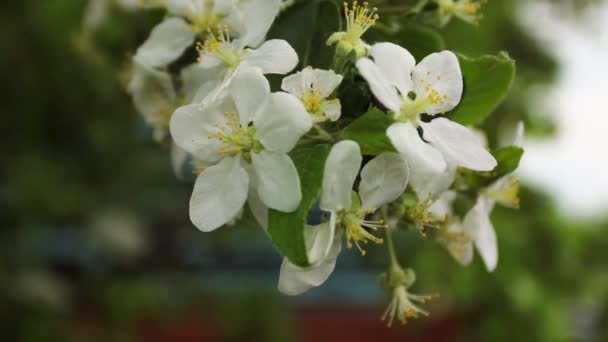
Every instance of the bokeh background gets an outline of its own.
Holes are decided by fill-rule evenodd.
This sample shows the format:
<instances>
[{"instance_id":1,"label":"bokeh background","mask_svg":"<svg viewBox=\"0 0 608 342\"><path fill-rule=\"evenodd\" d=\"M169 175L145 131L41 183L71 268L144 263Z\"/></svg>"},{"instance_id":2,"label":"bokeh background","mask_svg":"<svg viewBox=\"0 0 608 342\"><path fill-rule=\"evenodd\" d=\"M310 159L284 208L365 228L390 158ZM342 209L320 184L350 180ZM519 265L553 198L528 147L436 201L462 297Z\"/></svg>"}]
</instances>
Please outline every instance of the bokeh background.
<instances>
[{"instance_id":1,"label":"bokeh background","mask_svg":"<svg viewBox=\"0 0 608 342\"><path fill-rule=\"evenodd\" d=\"M522 191L522 210L496 209L493 218L499 239L500 266L489 275L478 259L468 267L459 267L440 246L409 233L397 234L400 259L418 271L417 292L440 292L441 297L430 304L431 317L388 329L379 319L388 299L378 286L378 272L385 268L384 250L379 249L362 258L354 253L342 253L335 273L325 285L297 298L280 297L276 288L281 257L255 226L247 221L211 234L200 233L187 219L191 182L177 180L170 166L169 147L155 144L151 131L138 116L124 90L130 56L164 14L159 11L131 12L112 7L95 30L82 29L86 0L22 0L1 3L0 68L3 119L0 140L0 341L343 341L608 341L608 328L608 120L605 92L608 88L608 5L600 1L534 1L490 0L484 8L484 17L478 27L454 21L441 30L448 47L471 56L505 50L517 61L517 80L508 99L487 122L486 128L497 136L503 126L523 119L527 127L526 150L520 173L526 185Z\"/></svg>"}]
</instances>

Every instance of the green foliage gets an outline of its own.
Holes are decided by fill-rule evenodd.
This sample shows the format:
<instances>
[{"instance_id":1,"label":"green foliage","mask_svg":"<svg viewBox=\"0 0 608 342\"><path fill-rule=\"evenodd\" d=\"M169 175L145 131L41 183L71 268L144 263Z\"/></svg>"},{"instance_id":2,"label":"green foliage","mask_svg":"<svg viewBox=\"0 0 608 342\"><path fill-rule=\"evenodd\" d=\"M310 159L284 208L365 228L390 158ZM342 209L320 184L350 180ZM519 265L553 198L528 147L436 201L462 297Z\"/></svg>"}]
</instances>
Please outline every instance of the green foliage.
<instances>
[{"instance_id":1,"label":"green foliage","mask_svg":"<svg viewBox=\"0 0 608 342\"><path fill-rule=\"evenodd\" d=\"M515 63L506 53L502 52L495 56L491 55L486 55L473 59L460 55L458 56L464 80L464 90L462 99L460 103L450 115L451 119L464 125L472 125L481 123L491 113L498 107L508 93L513 83L515 75Z\"/></svg>"},{"instance_id":2,"label":"green foliage","mask_svg":"<svg viewBox=\"0 0 608 342\"><path fill-rule=\"evenodd\" d=\"M498 178L510 173L516 170L519 166L521 159L523 155L524 151L521 147L513 146L508 146L496 150L493 154L498 163L497 167L492 171L493 176Z\"/></svg>"},{"instance_id":3,"label":"green foliage","mask_svg":"<svg viewBox=\"0 0 608 342\"><path fill-rule=\"evenodd\" d=\"M293 152L291 156L299 174L302 191L302 200L297 210L292 213L285 213L273 210L269 211L269 225L268 232L270 233L272 240L280 251L293 263L300 266L308 266L304 236L304 228L307 222L308 213L320 197L325 161L329 153L329 148L326 144L312 148L304 148Z\"/></svg>"},{"instance_id":4,"label":"green foliage","mask_svg":"<svg viewBox=\"0 0 608 342\"><path fill-rule=\"evenodd\" d=\"M343 137L354 141L358 143L361 149L362 154L367 155L376 155L388 151L395 151L391 143L386 134L386 130L392 123L387 114L376 108L372 108L371 110L364 114L346 127L343 133Z\"/></svg>"},{"instance_id":5,"label":"green foliage","mask_svg":"<svg viewBox=\"0 0 608 342\"><path fill-rule=\"evenodd\" d=\"M298 54L301 68L311 65L317 68L330 68L333 57L333 49L326 46L326 42L329 36L334 32L338 31L340 27L341 17L340 10L335 2L327 0L310 0L296 3L277 18L268 35L268 39L285 39L291 44Z\"/></svg>"}]
</instances>

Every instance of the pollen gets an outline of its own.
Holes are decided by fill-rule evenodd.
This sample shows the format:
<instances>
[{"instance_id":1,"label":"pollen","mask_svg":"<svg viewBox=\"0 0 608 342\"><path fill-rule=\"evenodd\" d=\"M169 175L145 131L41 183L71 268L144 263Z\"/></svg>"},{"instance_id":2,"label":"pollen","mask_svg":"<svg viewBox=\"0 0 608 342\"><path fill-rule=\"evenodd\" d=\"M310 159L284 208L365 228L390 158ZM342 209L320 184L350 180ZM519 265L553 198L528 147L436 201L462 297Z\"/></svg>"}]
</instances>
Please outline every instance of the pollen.
<instances>
[{"instance_id":1,"label":"pollen","mask_svg":"<svg viewBox=\"0 0 608 342\"><path fill-rule=\"evenodd\" d=\"M376 244L383 244L384 240L373 235L370 231L375 232L382 228L388 228L384 221L385 220L372 221L364 220L365 215L369 213L360 210L355 213L349 212L345 214L342 220L346 233L347 247L351 250L354 246L358 249L362 256L366 256L366 252L362 245L367 245L370 241Z\"/></svg>"},{"instance_id":2,"label":"pollen","mask_svg":"<svg viewBox=\"0 0 608 342\"><path fill-rule=\"evenodd\" d=\"M221 143L219 153L225 156L234 156L240 153L247 153L256 150L260 147L256 137L255 129L252 127L242 127L236 112L225 112L226 121L220 124L216 125L217 129L216 131L208 136L209 139L218 139Z\"/></svg>"},{"instance_id":3,"label":"pollen","mask_svg":"<svg viewBox=\"0 0 608 342\"><path fill-rule=\"evenodd\" d=\"M317 114L321 112L323 100L321 94L318 90L311 89L302 97L302 101L308 113Z\"/></svg>"},{"instance_id":4,"label":"pollen","mask_svg":"<svg viewBox=\"0 0 608 342\"><path fill-rule=\"evenodd\" d=\"M364 33L370 28L375 25L376 21L380 18L379 14L377 13L378 9L376 7L370 8L368 2L366 1L360 4L358 1L353 1L351 6L346 2L343 3L344 9L344 13L347 25L347 37L353 40L357 40L361 38Z\"/></svg>"}]
</instances>

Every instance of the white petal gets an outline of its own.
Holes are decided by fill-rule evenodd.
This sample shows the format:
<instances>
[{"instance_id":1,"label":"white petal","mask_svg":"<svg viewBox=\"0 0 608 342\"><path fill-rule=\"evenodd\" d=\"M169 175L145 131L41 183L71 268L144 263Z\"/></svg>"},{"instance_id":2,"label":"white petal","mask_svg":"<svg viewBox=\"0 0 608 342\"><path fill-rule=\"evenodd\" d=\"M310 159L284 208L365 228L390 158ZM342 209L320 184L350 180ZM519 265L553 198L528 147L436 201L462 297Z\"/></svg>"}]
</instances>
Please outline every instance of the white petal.
<instances>
[{"instance_id":1,"label":"white petal","mask_svg":"<svg viewBox=\"0 0 608 342\"><path fill-rule=\"evenodd\" d=\"M386 107L392 111L396 112L400 112L400 100L396 89L386 77L375 63L369 59L365 58L362 58L357 61L356 66L362 77L367 81L374 96Z\"/></svg>"},{"instance_id":2,"label":"white petal","mask_svg":"<svg viewBox=\"0 0 608 342\"><path fill-rule=\"evenodd\" d=\"M463 82L462 75L457 57L451 51L444 51L439 53L433 53L422 60L415 68L412 75L414 83L414 91L418 97L426 97L430 96L432 92L437 92L432 96L437 99L424 109L423 112L432 115L448 112L458 105L462 96L463 88Z\"/></svg>"},{"instance_id":3,"label":"white petal","mask_svg":"<svg viewBox=\"0 0 608 342\"><path fill-rule=\"evenodd\" d=\"M312 83L311 87L315 90L319 91L322 98L326 98L330 96L334 91L341 83L343 79L343 76L335 73L333 70L312 69Z\"/></svg>"},{"instance_id":4,"label":"white petal","mask_svg":"<svg viewBox=\"0 0 608 342\"><path fill-rule=\"evenodd\" d=\"M415 59L409 51L393 43L377 43L372 46L370 50L370 54L373 58L376 64L388 81L398 89L403 96L407 96L409 92L413 90L412 73L415 66Z\"/></svg>"},{"instance_id":5,"label":"white petal","mask_svg":"<svg viewBox=\"0 0 608 342\"><path fill-rule=\"evenodd\" d=\"M337 212L343 209L347 209L351 207L351 197L354 183L362 163L362 158L359 146L356 142L349 140L345 140L337 143L333 146L325 163L324 169L320 207L324 210Z\"/></svg>"},{"instance_id":6,"label":"white petal","mask_svg":"<svg viewBox=\"0 0 608 342\"><path fill-rule=\"evenodd\" d=\"M311 85L310 79L311 79L310 75L312 71L312 67L309 66L301 71L286 77L282 79L281 89L299 98L301 98L304 93L310 89Z\"/></svg>"},{"instance_id":7,"label":"white petal","mask_svg":"<svg viewBox=\"0 0 608 342\"><path fill-rule=\"evenodd\" d=\"M510 129L506 129L504 134L499 135L499 146L503 147L508 146L512 146L523 147L525 130L524 122L520 121L513 127L507 127Z\"/></svg>"},{"instance_id":8,"label":"white petal","mask_svg":"<svg viewBox=\"0 0 608 342\"><path fill-rule=\"evenodd\" d=\"M228 222L236 216L242 208L247 198L248 186L248 177L247 173L240 165L239 159L231 158L224 158L221 162L208 168L199 175L195 183L190 203L190 217L195 226L202 231L207 232L215 230Z\"/></svg>"},{"instance_id":9,"label":"white petal","mask_svg":"<svg viewBox=\"0 0 608 342\"><path fill-rule=\"evenodd\" d=\"M436 148L441 151L446 158L455 162L460 166L473 170L482 171L490 171L498 164L493 156L487 151L476 136L467 128L445 118L438 118L428 123L422 123L424 134L424 138L432 144Z\"/></svg>"},{"instance_id":10,"label":"white petal","mask_svg":"<svg viewBox=\"0 0 608 342\"><path fill-rule=\"evenodd\" d=\"M166 19L153 29L147 41L139 47L134 57L137 62L148 67L165 67L182 55L185 50L194 43L194 34L188 25L182 19L173 17Z\"/></svg>"},{"instance_id":11,"label":"white petal","mask_svg":"<svg viewBox=\"0 0 608 342\"><path fill-rule=\"evenodd\" d=\"M407 164L399 154L386 152L379 155L366 164L361 171L361 182L359 186L359 193L362 203L362 208L375 210L383 205L393 201L403 194L407 185L409 177L409 168Z\"/></svg>"},{"instance_id":12,"label":"white petal","mask_svg":"<svg viewBox=\"0 0 608 342\"><path fill-rule=\"evenodd\" d=\"M294 265L285 258L281 267L278 289L281 293L292 296L301 294L312 288L322 285L329 277L335 268L337 257L341 250L341 240L340 236L336 236L333 240L332 246L329 253L326 257L316 264L306 268L302 268Z\"/></svg>"},{"instance_id":13,"label":"white petal","mask_svg":"<svg viewBox=\"0 0 608 342\"><path fill-rule=\"evenodd\" d=\"M272 40L268 40L257 49L248 49L247 54L241 63L245 66L260 68L264 74L284 74L288 73L296 67L299 61L297 53L286 40L274 39Z\"/></svg>"},{"instance_id":14,"label":"white petal","mask_svg":"<svg viewBox=\"0 0 608 342\"><path fill-rule=\"evenodd\" d=\"M449 223L447 230L449 234L453 234L453 236L461 235L461 238L457 238L445 241L446 246L452 257L463 266L469 265L473 259L473 242L469 240L469 238L462 223L458 221Z\"/></svg>"},{"instance_id":15,"label":"white petal","mask_svg":"<svg viewBox=\"0 0 608 342\"><path fill-rule=\"evenodd\" d=\"M281 92L270 94L270 96L265 107L260 110L256 118L254 118L254 123L261 142L267 149L280 152L289 152L303 135L311 129L312 125L312 120L300 100L292 95Z\"/></svg>"},{"instance_id":16,"label":"white petal","mask_svg":"<svg viewBox=\"0 0 608 342\"><path fill-rule=\"evenodd\" d=\"M185 67L181 70L180 74L182 81L182 91L184 95L186 103L199 103L214 89L222 77L222 68L203 68L197 63Z\"/></svg>"},{"instance_id":17,"label":"white petal","mask_svg":"<svg viewBox=\"0 0 608 342\"><path fill-rule=\"evenodd\" d=\"M322 261L329 254L334 241L336 221L335 218L335 214L332 213L330 221L316 226L306 226L304 232L306 244L307 255L310 265L314 265Z\"/></svg>"},{"instance_id":18,"label":"white petal","mask_svg":"<svg viewBox=\"0 0 608 342\"><path fill-rule=\"evenodd\" d=\"M226 121L225 111L223 107L218 105L209 107L202 109L199 104L195 104L180 107L176 110L171 119L170 126L171 134L173 139L176 144L188 152L205 162L215 162L223 157L219 152L221 145L220 141L216 139L210 139L209 136L217 131L219 124Z\"/></svg>"},{"instance_id":19,"label":"white petal","mask_svg":"<svg viewBox=\"0 0 608 342\"><path fill-rule=\"evenodd\" d=\"M150 125L164 127L166 132L166 128L170 118L165 111L171 111L172 113L176 95L170 75L168 73L150 68L134 63L134 74L128 85L127 91L131 94L135 106L138 111Z\"/></svg>"},{"instance_id":20,"label":"white petal","mask_svg":"<svg viewBox=\"0 0 608 342\"><path fill-rule=\"evenodd\" d=\"M341 114L341 104L339 99L332 99L334 100L325 101L323 104L321 109L323 113L330 121L334 122L338 120L340 118Z\"/></svg>"},{"instance_id":21,"label":"white petal","mask_svg":"<svg viewBox=\"0 0 608 342\"><path fill-rule=\"evenodd\" d=\"M498 259L497 246L497 240L495 231L489 217L492 208L492 204L482 198L479 198L476 204L466 215L463 223L468 234L473 237L475 245L488 271L492 271L496 268Z\"/></svg>"},{"instance_id":22,"label":"white petal","mask_svg":"<svg viewBox=\"0 0 608 342\"><path fill-rule=\"evenodd\" d=\"M410 168L410 183L421 199L426 198L431 194L437 194L439 185L435 185L441 178L444 174L447 168L446 162L440 152L422 140L418 134L416 128L409 123L397 123L390 126L387 130L387 134L393 145L406 159Z\"/></svg>"},{"instance_id":23,"label":"white petal","mask_svg":"<svg viewBox=\"0 0 608 342\"><path fill-rule=\"evenodd\" d=\"M243 46L256 47L263 41L266 35L279 11L282 1L280 0L249 0L241 2L238 7L234 7L226 21L237 24L240 33L240 38L243 42Z\"/></svg>"},{"instance_id":24,"label":"white petal","mask_svg":"<svg viewBox=\"0 0 608 342\"><path fill-rule=\"evenodd\" d=\"M452 191L445 191L439 195L428 209L433 215L439 218L443 217L447 217L448 215L452 215L452 204L457 194Z\"/></svg>"},{"instance_id":25,"label":"white petal","mask_svg":"<svg viewBox=\"0 0 608 342\"><path fill-rule=\"evenodd\" d=\"M245 128L251 122L260 109L264 106L270 95L270 86L268 81L260 71L256 69L241 69L237 74L231 84L229 90L236 106L241 125Z\"/></svg>"},{"instance_id":26,"label":"white petal","mask_svg":"<svg viewBox=\"0 0 608 342\"><path fill-rule=\"evenodd\" d=\"M263 151L259 153L252 153L252 157L253 167L258 180L257 189L260 199L270 208L285 212L291 212L295 211L300 203L302 196L299 177L297 170L290 157L283 153L267 151Z\"/></svg>"},{"instance_id":27,"label":"white petal","mask_svg":"<svg viewBox=\"0 0 608 342\"><path fill-rule=\"evenodd\" d=\"M258 193L258 189L259 181L255 172L252 166L248 163L242 162L241 164L247 172L249 176L249 189L248 194L247 203L253 215L256 220L264 230L268 230L268 208L262 201Z\"/></svg>"},{"instance_id":28,"label":"white petal","mask_svg":"<svg viewBox=\"0 0 608 342\"><path fill-rule=\"evenodd\" d=\"M189 158L189 154L184 150L175 144L172 144L171 151L171 161L174 172L177 178L182 178L184 170L184 165Z\"/></svg>"}]
</instances>

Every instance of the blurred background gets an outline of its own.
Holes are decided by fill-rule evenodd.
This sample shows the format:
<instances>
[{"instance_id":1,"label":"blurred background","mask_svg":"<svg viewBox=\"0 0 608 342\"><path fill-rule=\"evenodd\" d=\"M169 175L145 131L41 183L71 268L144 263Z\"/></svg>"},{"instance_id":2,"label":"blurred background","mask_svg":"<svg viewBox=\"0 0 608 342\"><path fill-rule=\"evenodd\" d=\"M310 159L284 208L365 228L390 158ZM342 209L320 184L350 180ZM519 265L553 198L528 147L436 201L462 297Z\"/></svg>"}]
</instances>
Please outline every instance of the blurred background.
<instances>
[{"instance_id":1,"label":"blurred background","mask_svg":"<svg viewBox=\"0 0 608 342\"><path fill-rule=\"evenodd\" d=\"M378 272L385 268L384 250L372 250L364 259L353 253L343 253L330 280L323 286L297 298L281 297L276 289L281 258L264 235L248 221L207 235L199 232L187 219L191 182L177 180L171 168L168 145L159 147L124 91L130 56L164 14L160 11L129 11L111 6L95 30L82 29L86 0L25 0L0 3L2 53L0 60L3 117L0 174L0 341L345 341L608 341L608 141L608 112L605 93L608 86L608 3L597 1L534 1L490 0L483 9L484 17L479 26L471 26L455 20L441 30L448 47L471 56L505 50L517 61L517 80L508 100L488 120L485 128L497 135L499 128L522 119L526 125L526 152L519 172L524 182L521 211L497 208L492 215L499 239L499 267L488 275L478 257L470 267L459 267L439 245L422 239L415 233L397 234L400 259L417 270L416 292L440 292L441 297L430 304L431 317L388 329L379 319L389 300L378 286Z\"/></svg>"}]
</instances>

